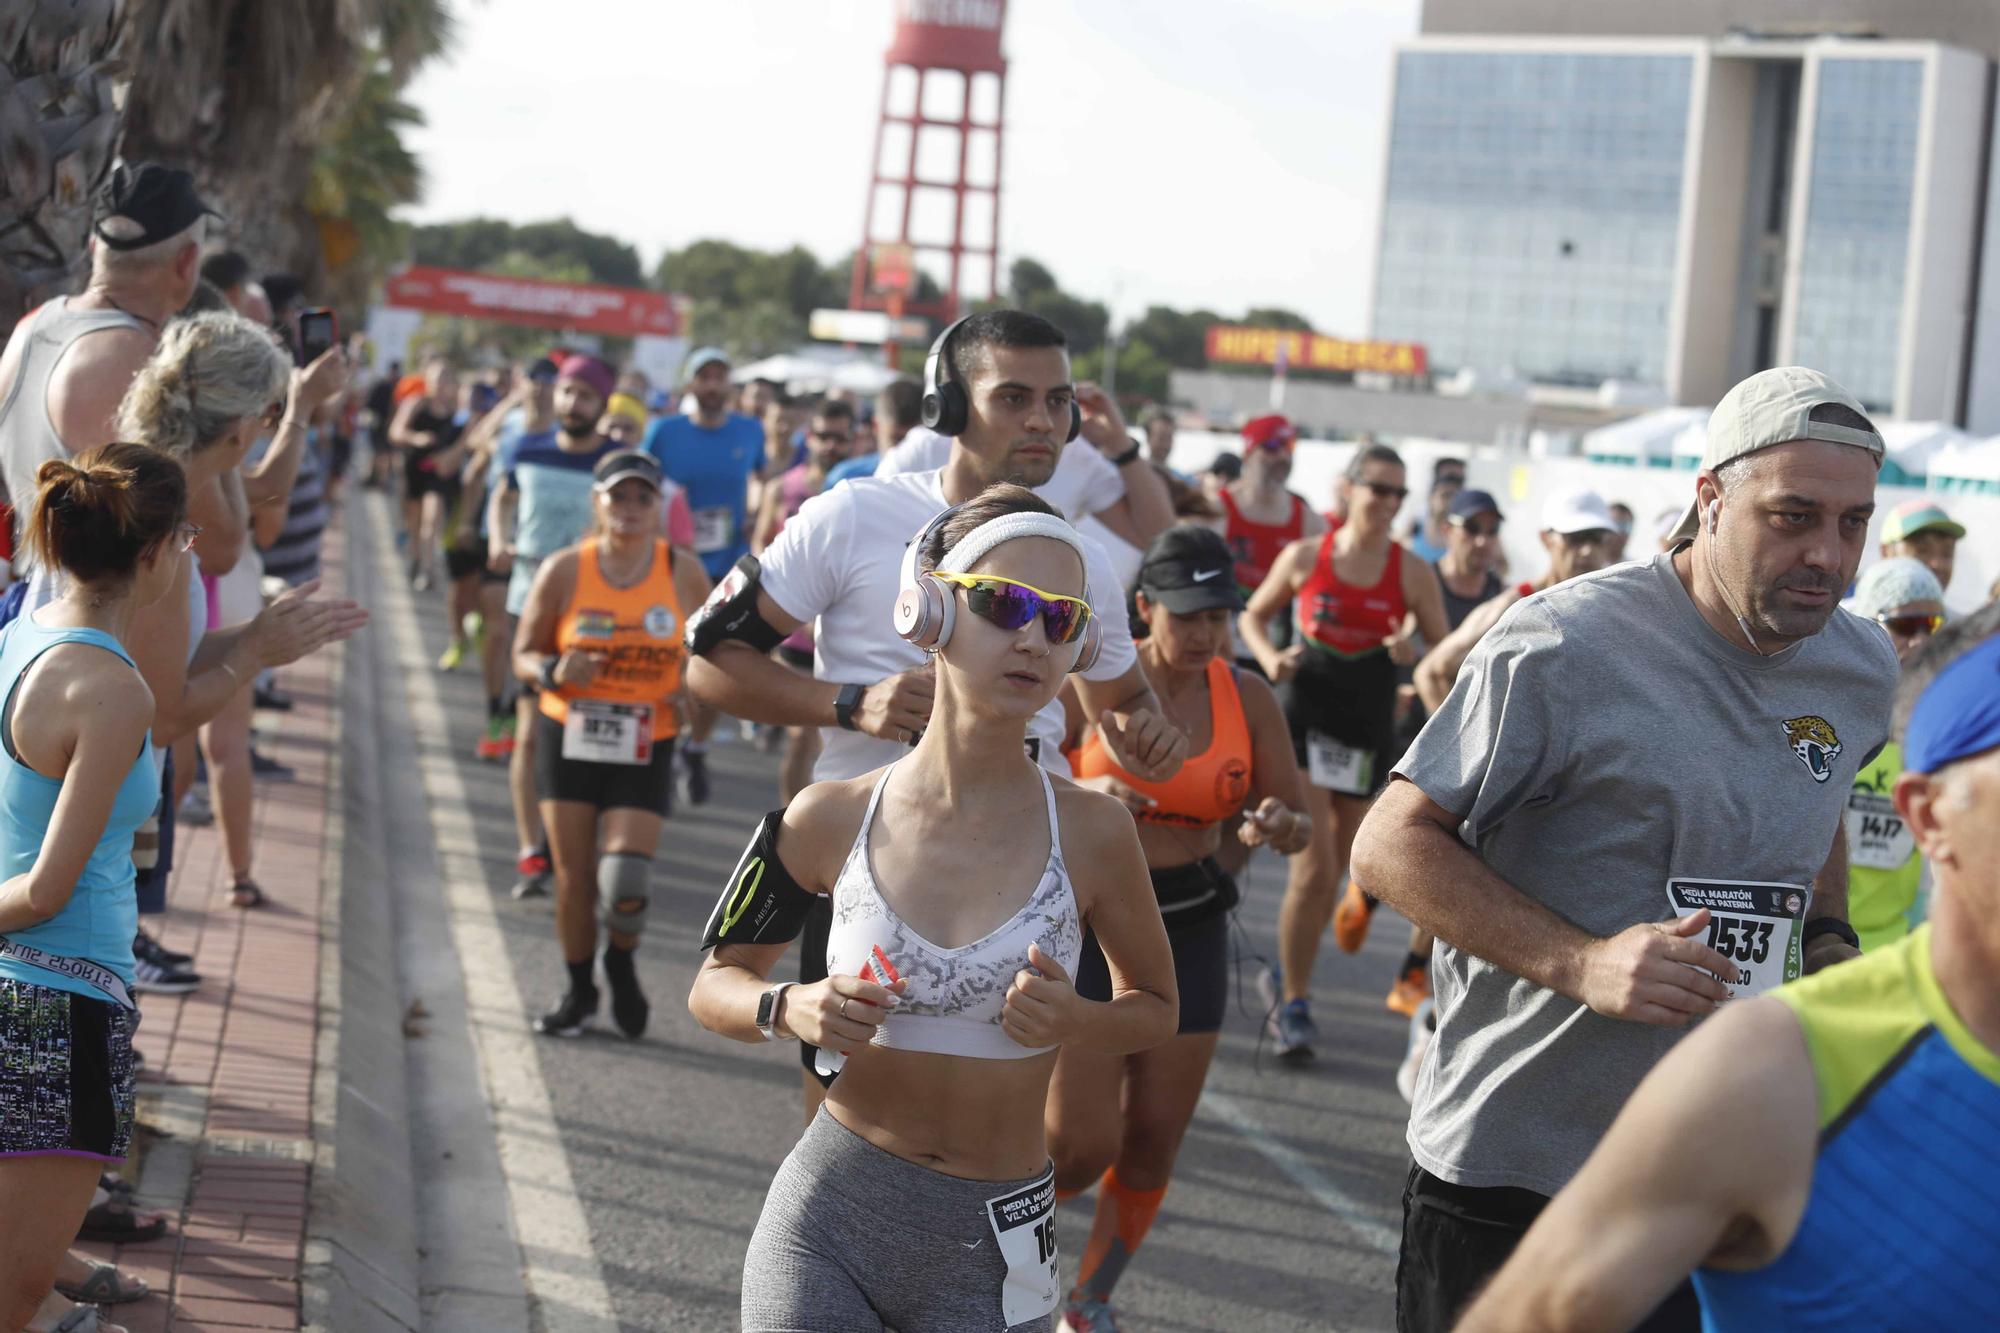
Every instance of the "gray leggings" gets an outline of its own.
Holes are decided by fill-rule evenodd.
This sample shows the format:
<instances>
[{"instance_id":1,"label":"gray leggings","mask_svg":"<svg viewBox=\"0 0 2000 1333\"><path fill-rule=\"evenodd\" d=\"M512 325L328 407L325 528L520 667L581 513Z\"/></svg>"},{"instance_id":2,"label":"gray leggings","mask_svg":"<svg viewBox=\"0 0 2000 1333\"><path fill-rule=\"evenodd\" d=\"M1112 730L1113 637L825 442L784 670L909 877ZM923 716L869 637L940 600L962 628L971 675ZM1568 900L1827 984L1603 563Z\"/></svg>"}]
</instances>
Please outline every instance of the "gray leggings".
<instances>
[{"instance_id":1,"label":"gray leggings","mask_svg":"<svg viewBox=\"0 0 2000 1333\"><path fill-rule=\"evenodd\" d=\"M1007 1272L988 1215L987 1201L1052 1182L1052 1171L1020 1181L977 1181L948 1176L891 1154L852 1133L822 1107L774 1178L746 1255L742 1279L741 1326L745 1333L903 1333L999 1333L1003 1330L1048 1330L1049 1316L1007 1326L1002 1316L1002 1284Z\"/></svg>"}]
</instances>

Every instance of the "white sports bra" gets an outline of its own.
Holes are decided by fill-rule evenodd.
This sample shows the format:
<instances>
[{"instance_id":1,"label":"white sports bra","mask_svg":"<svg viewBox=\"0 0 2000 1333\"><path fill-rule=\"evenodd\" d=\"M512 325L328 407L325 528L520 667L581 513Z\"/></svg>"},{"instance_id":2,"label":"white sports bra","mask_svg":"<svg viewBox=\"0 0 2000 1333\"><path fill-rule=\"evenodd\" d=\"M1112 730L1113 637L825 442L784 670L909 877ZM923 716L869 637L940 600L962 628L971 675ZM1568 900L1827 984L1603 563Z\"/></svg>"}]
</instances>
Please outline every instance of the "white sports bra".
<instances>
[{"instance_id":1,"label":"white sports bra","mask_svg":"<svg viewBox=\"0 0 2000 1333\"><path fill-rule=\"evenodd\" d=\"M1083 935L1078 906L1062 856L1054 790L1046 772L1037 765L1046 796L1051 851L1038 884L1018 912L984 938L954 950L938 947L917 933L889 907L876 886L868 854L869 834L892 764L875 784L863 823L831 892L833 919L828 946L828 967L831 974L859 975L878 945L908 984L897 1008L879 1026L871 1044L897 1049L987 1059L1020 1059L1040 1054L1053 1047L1031 1048L1016 1043L999 1025L1005 996L1017 972L1028 966L1028 946L1035 944L1073 975L1080 957Z\"/></svg>"}]
</instances>

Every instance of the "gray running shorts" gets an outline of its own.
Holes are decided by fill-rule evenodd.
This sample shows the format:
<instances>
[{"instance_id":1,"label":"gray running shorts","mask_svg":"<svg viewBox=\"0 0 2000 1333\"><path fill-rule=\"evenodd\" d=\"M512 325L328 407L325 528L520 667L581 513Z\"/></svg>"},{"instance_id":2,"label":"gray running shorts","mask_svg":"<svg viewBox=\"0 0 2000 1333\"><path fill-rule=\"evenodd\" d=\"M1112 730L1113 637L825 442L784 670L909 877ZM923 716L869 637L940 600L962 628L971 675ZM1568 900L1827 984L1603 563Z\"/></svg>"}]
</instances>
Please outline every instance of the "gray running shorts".
<instances>
[{"instance_id":1,"label":"gray running shorts","mask_svg":"<svg viewBox=\"0 0 2000 1333\"><path fill-rule=\"evenodd\" d=\"M741 1326L745 1333L877 1333L889 1326L901 1333L1000 1333L1004 1330L1049 1330L1052 1314L1008 1325L1001 1314L1006 1269L988 1203L1046 1188L1052 1200L1052 1171L1019 1181L977 1181L948 1176L886 1152L845 1128L823 1106L774 1177L746 1255L742 1279ZM1054 1242L1052 1205L1045 1216L1049 1246ZM1031 1227L1013 1237L1016 1253Z\"/></svg>"}]
</instances>

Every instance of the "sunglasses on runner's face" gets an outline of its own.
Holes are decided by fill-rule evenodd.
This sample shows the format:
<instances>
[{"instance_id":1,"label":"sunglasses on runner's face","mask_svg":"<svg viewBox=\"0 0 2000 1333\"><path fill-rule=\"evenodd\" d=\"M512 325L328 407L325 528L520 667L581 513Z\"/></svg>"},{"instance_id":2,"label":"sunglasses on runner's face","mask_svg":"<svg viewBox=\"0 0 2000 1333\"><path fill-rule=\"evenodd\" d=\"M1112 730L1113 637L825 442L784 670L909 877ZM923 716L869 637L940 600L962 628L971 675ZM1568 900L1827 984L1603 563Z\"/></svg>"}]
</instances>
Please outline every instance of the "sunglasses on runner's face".
<instances>
[{"instance_id":1,"label":"sunglasses on runner's face","mask_svg":"<svg viewBox=\"0 0 2000 1333\"><path fill-rule=\"evenodd\" d=\"M831 443L843 445L851 443L853 436L847 433L821 430L815 430L810 433L816 438Z\"/></svg>"},{"instance_id":2,"label":"sunglasses on runner's face","mask_svg":"<svg viewBox=\"0 0 2000 1333\"><path fill-rule=\"evenodd\" d=\"M1496 522L1488 524L1472 523L1468 522L1461 525L1464 532L1471 538L1478 538L1497 537L1501 526Z\"/></svg>"},{"instance_id":3,"label":"sunglasses on runner's face","mask_svg":"<svg viewBox=\"0 0 2000 1333\"><path fill-rule=\"evenodd\" d=\"M203 530L201 526L188 522L181 522L175 530L175 546L178 551L184 553L190 551Z\"/></svg>"},{"instance_id":4,"label":"sunglasses on runner's face","mask_svg":"<svg viewBox=\"0 0 2000 1333\"><path fill-rule=\"evenodd\" d=\"M1044 592L1026 584L999 577L937 572L932 576L964 589L967 610L1005 631L1018 631L1041 613L1048 639L1055 644L1071 644L1081 637L1092 613L1088 604L1080 598Z\"/></svg>"},{"instance_id":5,"label":"sunglasses on runner's face","mask_svg":"<svg viewBox=\"0 0 2000 1333\"><path fill-rule=\"evenodd\" d=\"M1890 632L1900 637L1907 638L1933 634L1941 628L1945 618L1940 614L1898 616L1877 616L1877 620Z\"/></svg>"},{"instance_id":6,"label":"sunglasses on runner's face","mask_svg":"<svg viewBox=\"0 0 2000 1333\"><path fill-rule=\"evenodd\" d=\"M1400 502L1408 496L1408 487L1391 485L1384 483L1371 481L1359 483L1377 497L1387 499L1394 499Z\"/></svg>"}]
</instances>

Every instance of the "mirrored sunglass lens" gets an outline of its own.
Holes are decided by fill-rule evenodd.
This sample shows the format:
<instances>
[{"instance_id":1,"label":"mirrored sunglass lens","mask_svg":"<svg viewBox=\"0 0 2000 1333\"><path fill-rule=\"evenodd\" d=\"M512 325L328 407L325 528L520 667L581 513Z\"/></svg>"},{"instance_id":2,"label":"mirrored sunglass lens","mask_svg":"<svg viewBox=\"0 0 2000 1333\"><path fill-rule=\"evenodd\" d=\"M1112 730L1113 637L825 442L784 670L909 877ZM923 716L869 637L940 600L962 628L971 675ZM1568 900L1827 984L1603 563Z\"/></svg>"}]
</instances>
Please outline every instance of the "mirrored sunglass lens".
<instances>
[{"instance_id":1,"label":"mirrored sunglass lens","mask_svg":"<svg viewBox=\"0 0 2000 1333\"><path fill-rule=\"evenodd\" d=\"M980 582L966 587L968 609L1004 630L1015 631L1028 623L1035 613L1039 600L1022 590L1003 584Z\"/></svg>"}]
</instances>

